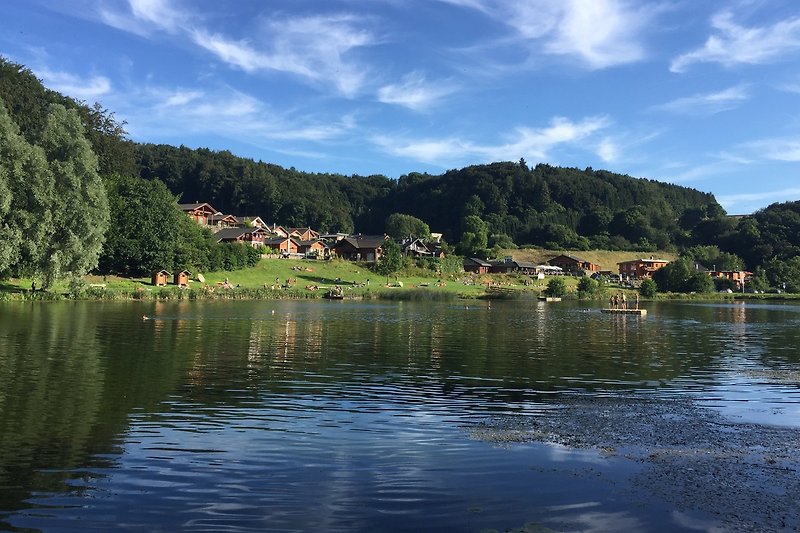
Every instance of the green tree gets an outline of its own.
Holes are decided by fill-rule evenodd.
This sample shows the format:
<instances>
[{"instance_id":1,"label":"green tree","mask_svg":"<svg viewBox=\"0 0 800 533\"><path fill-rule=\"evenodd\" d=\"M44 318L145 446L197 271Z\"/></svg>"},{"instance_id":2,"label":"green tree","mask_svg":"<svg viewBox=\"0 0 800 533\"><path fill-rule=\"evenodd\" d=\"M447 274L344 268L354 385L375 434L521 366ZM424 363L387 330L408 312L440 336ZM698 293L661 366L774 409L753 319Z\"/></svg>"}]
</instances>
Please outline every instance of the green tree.
<instances>
[{"instance_id":1,"label":"green tree","mask_svg":"<svg viewBox=\"0 0 800 533\"><path fill-rule=\"evenodd\" d=\"M97 265L106 232L109 226L109 209L105 188L97 171L98 166L97 159L83 133L83 127L75 110L69 111L61 105L53 104L42 137L42 143L54 181L54 200L52 204L53 226L43 249L42 260L38 266L43 278L43 287L48 287L57 279L82 276Z\"/></svg>"},{"instance_id":2,"label":"green tree","mask_svg":"<svg viewBox=\"0 0 800 533\"><path fill-rule=\"evenodd\" d=\"M425 240L430 239L430 227L423 221L410 215L399 213L393 213L386 219L385 228L386 234L395 239L402 239L408 237L417 238Z\"/></svg>"},{"instance_id":3,"label":"green tree","mask_svg":"<svg viewBox=\"0 0 800 533\"><path fill-rule=\"evenodd\" d=\"M650 278L646 278L641 281L639 289L640 293L643 297L652 298L656 296L658 288L655 281Z\"/></svg>"},{"instance_id":4,"label":"green tree","mask_svg":"<svg viewBox=\"0 0 800 533\"><path fill-rule=\"evenodd\" d=\"M109 232L99 262L101 271L134 276L144 275L156 269L166 269L183 268L189 265L175 262L182 219L187 218L177 207L176 198L169 192L164 183L158 180L146 180L134 177L116 176L106 181L111 217L111 226L115 230Z\"/></svg>"},{"instance_id":5,"label":"green tree","mask_svg":"<svg viewBox=\"0 0 800 533\"><path fill-rule=\"evenodd\" d=\"M549 280L546 287L545 292L548 296L555 297L563 297L566 293L566 283L563 278L559 277L554 277Z\"/></svg>"},{"instance_id":6,"label":"green tree","mask_svg":"<svg viewBox=\"0 0 800 533\"><path fill-rule=\"evenodd\" d=\"M578 294L579 298L592 298L598 290L598 283L589 276L584 276L579 279L577 287Z\"/></svg>"},{"instance_id":7,"label":"green tree","mask_svg":"<svg viewBox=\"0 0 800 533\"><path fill-rule=\"evenodd\" d=\"M376 264L375 269L376 272L387 276L394 274L404 268L406 261L401 248L395 241L390 239L384 242L382 253Z\"/></svg>"},{"instance_id":8,"label":"green tree","mask_svg":"<svg viewBox=\"0 0 800 533\"><path fill-rule=\"evenodd\" d=\"M464 229L459 247L462 254L466 256L475 255L485 255L488 244L488 224L475 214L464 217L463 224Z\"/></svg>"},{"instance_id":9,"label":"green tree","mask_svg":"<svg viewBox=\"0 0 800 533\"><path fill-rule=\"evenodd\" d=\"M0 100L0 276L16 275L35 275L43 259L44 249L54 228L52 214L54 188L53 177L42 149L28 143L22 136Z\"/></svg>"},{"instance_id":10,"label":"green tree","mask_svg":"<svg viewBox=\"0 0 800 533\"><path fill-rule=\"evenodd\" d=\"M685 293L694 292L711 292L714 288L713 281L709 275L704 272L699 272L695 269L692 261L689 258L683 257L674 261L654 272L653 278L660 292L681 292Z\"/></svg>"}]
</instances>

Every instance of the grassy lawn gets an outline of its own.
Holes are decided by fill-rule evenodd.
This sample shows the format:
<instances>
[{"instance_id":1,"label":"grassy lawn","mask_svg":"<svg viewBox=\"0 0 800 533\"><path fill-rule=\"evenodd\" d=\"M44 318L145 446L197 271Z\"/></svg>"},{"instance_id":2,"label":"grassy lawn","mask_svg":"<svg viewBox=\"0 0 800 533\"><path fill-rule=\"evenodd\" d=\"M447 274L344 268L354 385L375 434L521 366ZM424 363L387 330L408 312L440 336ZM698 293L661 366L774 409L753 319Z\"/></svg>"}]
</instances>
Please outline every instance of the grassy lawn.
<instances>
[{"instance_id":1,"label":"grassy lawn","mask_svg":"<svg viewBox=\"0 0 800 533\"><path fill-rule=\"evenodd\" d=\"M486 295L488 289L535 297L546 288L547 280L534 280L526 286L524 280L531 280L528 276L509 274L476 275L465 273L441 277L428 270L412 268L388 277L377 274L363 265L343 260L321 261L312 260L267 258L261 260L257 266L239 271L204 273L204 282L198 281L198 272L192 272L189 291L169 285L165 287L153 287L149 278L127 278L115 276L86 276L79 297L91 299L118 299L173 298L193 297L316 298L326 294L329 288L339 284L347 297L432 299L441 298L476 298ZM9 279L0 283L0 299L55 299L70 292L70 288L66 282L59 283L46 292L30 293L31 279ZM578 278L565 277L568 289L573 291ZM231 289L226 289L224 284L227 279Z\"/></svg>"},{"instance_id":2,"label":"grassy lawn","mask_svg":"<svg viewBox=\"0 0 800 533\"><path fill-rule=\"evenodd\" d=\"M115 276L85 276L85 284L77 294L70 294L70 288L65 281L47 291L30 294L31 279L12 279L0 281L0 300L42 299L49 300L70 297L81 299L166 299L225 298L238 299L261 298L320 298L336 285L343 287L345 298L432 299L477 298L485 296L535 298L544 292L550 278L540 280L517 274L493 274L481 275L462 273L441 278L431 271L413 268L388 277L379 275L360 264L342 260L320 261L313 260L265 258L254 267L237 271L204 273L205 282L198 281L198 272L191 272L190 289L180 289L172 285L165 287L152 287L149 278L127 278ZM615 270L616 262L643 256L644 253L627 252L594 251L571 253L601 265L604 269ZM508 251L515 259L540 263L563 252L532 249ZM595 299L598 305L606 305L610 294L626 291L631 301L634 291L614 284L605 284ZM660 298L692 298L732 299L742 295L661 295ZM579 277L564 276L568 297L575 297ZM787 298L793 295L747 295L748 298ZM648 254L671 260L675 255L663 253ZM231 288L223 287L226 279Z\"/></svg>"}]
</instances>

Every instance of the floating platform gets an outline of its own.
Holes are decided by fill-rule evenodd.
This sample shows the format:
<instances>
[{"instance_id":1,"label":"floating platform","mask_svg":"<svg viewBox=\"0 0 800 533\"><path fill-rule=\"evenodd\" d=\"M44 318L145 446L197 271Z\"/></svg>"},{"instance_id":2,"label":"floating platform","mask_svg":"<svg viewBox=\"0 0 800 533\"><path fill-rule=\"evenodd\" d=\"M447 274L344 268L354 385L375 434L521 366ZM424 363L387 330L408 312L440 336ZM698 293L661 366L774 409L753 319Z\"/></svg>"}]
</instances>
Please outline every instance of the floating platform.
<instances>
[{"instance_id":1,"label":"floating platform","mask_svg":"<svg viewBox=\"0 0 800 533\"><path fill-rule=\"evenodd\" d=\"M641 316L645 316L647 313L647 309L627 309L609 308L600 309L602 313L611 314L628 314Z\"/></svg>"},{"instance_id":2,"label":"floating platform","mask_svg":"<svg viewBox=\"0 0 800 533\"><path fill-rule=\"evenodd\" d=\"M542 301L551 302L558 302L562 301L561 297L548 297L540 296L538 299Z\"/></svg>"}]
</instances>

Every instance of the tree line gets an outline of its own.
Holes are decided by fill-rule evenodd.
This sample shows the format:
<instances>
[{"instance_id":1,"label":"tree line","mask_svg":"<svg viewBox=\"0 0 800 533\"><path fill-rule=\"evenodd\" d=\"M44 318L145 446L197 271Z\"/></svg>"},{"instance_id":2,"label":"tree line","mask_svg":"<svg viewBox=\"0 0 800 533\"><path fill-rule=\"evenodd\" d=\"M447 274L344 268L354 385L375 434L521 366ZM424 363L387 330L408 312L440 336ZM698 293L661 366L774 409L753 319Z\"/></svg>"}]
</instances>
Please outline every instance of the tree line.
<instances>
[{"instance_id":1,"label":"tree line","mask_svg":"<svg viewBox=\"0 0 800 533\"><path fill-rule=\"evenodd\" d=\"M725 265L754 270L765 284L800 289L800 201L775 204L744 218L729 218L712 194L689 188L600 170L557 167L542 163L529 167L524 159L453 169L438 175L412 172L395 180L382 175L363 176L305 172L236 156L230 152L131 142L114 114L99 104L89 105L48 89L25 67L0 57L0 276L38 275L44 283L93 270L138 275L155 268L197 268L205 270L232 268L254 261L244 251L218 247L209 232L194 225L176 209L176 202L208 202L223 212L241 216L256 216L285 226L311 226L323 232L387 233L399 237L427 237L432 231L441 233L459 254L487 257L509 248L535 246L567 250L601 249L681 252L687 263L708 267Z\"/></svg>"}]
</instances>

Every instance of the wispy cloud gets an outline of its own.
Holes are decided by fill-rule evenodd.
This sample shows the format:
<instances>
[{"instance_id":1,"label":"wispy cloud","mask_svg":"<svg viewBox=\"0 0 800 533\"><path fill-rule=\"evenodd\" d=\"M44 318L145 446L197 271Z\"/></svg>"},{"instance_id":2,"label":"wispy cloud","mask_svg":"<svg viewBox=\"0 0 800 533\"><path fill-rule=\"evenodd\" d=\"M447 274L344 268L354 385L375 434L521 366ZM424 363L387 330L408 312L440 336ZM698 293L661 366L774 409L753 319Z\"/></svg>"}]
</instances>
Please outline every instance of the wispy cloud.
<instances>
[{"instance_id":1,"label":"wispy cloud","mask_svg":"<svg viewBox=\"0 0 800 533\"><path fill-rule=\"evenodd\" d=\"M778 138L762 139L746 143L745 147L751 150L762 158L773 160L791 162L796 162L800 161L800 138L795 138L789 137L787 138Z\"/></svg>"},{"instance_id":2,"label":"wispy cloud","mask_svg":"<svg viewBox=\"0 0 800 533\"><path fill-rule=\"evenodd\" d=\"M748 87L744 85L739 85L718 92L692 95L687 97L682 97L660 105L655 106L651 109L658 111L664 111L677 114L698 116L696 115L707 116L736 108L743 102L749 99L750 95Z\"/></svg>"},{"instance_id":3,"label":"wispy cloud","mask_svg":"<svg viewBox=\"0 0 800 533\"><path fill-rule=\"evenodd\" d=\"M453 5L477 10L514 29L518 37L528 43L538 53L575 58L590 69L601 69L642 60L647 55L643 42L644 31L662 9L644 5L639 5L627 0L563 0L556 2L545 0L440 0Z\"/></svg>"},{"instance_id":4,"label":"wispy cloud","mask_svg":"<svg viewBox=\"0 0 800 533\"><path fill-rule=\"evenodd\" d=\"M91 101L101 96L107 95L112 89L112 83L107 77L97 75L86 78L67 72L51 70L47 68L40 68L36 70L37 75L41 77L47 87L66 95L81 100Z\"/></svg>"},{"instance_id":5,"label":"wispy cloud","mask_svg":"<svg viewBox=\"0 0 800 533\"><path fill-rule=\"evenodd\" d=\"M401 83L385 85L378 90L377 97L380 102L399 105L417 111L424 111L451 94L456 91L456 87L445 82L428 83L424 76L418 72L413 72L404 77Z\"/></svg>"},{"instance_id":6,"label":"wispy cloud","mask_svg":"<svg viewBox=\"0 0 800 533\"><path fill-rule=\"evenodd\" d=\"M711 25L715 31L701 48L679 56L672 61L670 71L677 73L683 73L694 63L718 63L726 67L730 67L743 64L762 64L778 61L800 50L800 17L794 17L776 23L770 26L756 27L746 27L735 22L733 12L726 10L713 15Z\"/></svg>"},{"instance_id":7,"label":"wispy cloud","mask_svg":"<svg viewBox=\"0 0 800 533\"><path fill-rule=\"evenodd\" d=\"M552 150L560 146L571 145L587 138L611 124L607 116L585 118L577 123L563 117L554 117L548 126L541 128L518 127L507 142L495 145L481 144L455 137L440 139L403 139L397 136L375 136L372 141L380 148L393 155L413 159L424 163L447 166L478 159L484 162L502 160L516 160L521 157L546 160Z\"/></svg>"},{"instance_id":8,"label":"wispy cloud","mask_svg":"<svg viewBox=\"0 0 800 533\"><path fill-rule=\"evenodd\" d=\"M189 9L180 9L168 0L128 0L126 9L121 9L116 5L112 5L105 3L99 3L95 9L102 22L112 27L141 36L147 36L156 31L165 31L169 33L175 33L186 30L190 24L191 17Z\"/></svg>"},{"instance_id":9,"label":"wispy cloud","mask_svg":"<svg viewBox=\"0 0 800 533\"><path fill-rule=\"evenodd\" d=\"M240 142L280 151L284 148L283 142L299 142L320 143L340 139L357 126L352 116L327 117L323 119L315 116L292 113L279 113L257 98L237 90L226 87L199 89L173 89L155 86L147 86L115 95L114 107L120 117L128 121L128 128L133 138L156 139L165 139L190 135L212 135L225 137Z\"/></svg>"},{"instance_id":10,"label":"wispy cloud","mask_svg":"<svg viewBox=\"0 0 800 533\"><path fill-rule=\"evenodd\" d=\"M790 187L781 189L751 193L725 194L716 197L720 204L729 212L736 211L736 206L750 206L754 204L762 205L778 202L784 202L788 199L800 197L800 188L796 187Z\"/></svg>"},{"instance_id":11,"label":"wispy cloud","mask_svg":"<svg viewBox=\"0 0 800 533\"><path fill-rule=\"evenodd\" d=\"M621 151L619 145L612 139L608 137L602 139L598 145L596 151L598 156L606 163L614 163L618 161L620 157Z\"/></svg>"},{"instance_id":12,"label":"wispy cloud","mask_svg":"<svg viewBox=\"0 0 800 533\"><path fill-rule=\"evenodd\" d=\"M332 86L341 95L352 97L361 90L369 74L368 69L350 55L357 49L375 44L380 41L370 30L365 29L366 19L347 14L269 18L264 19L258 31L248 37L233 37L202 24L199 15L192 15L192 9L183 9L166 0L129 0L127 9L111 8L104 4L99 7L99 16L102 22L113 27L142 36L149 36L159 31L185 38L191 43L208 52L227 65L251 73L262 71L274 71L292 74L322 87Z\"/></svg>"}]
</instances>

